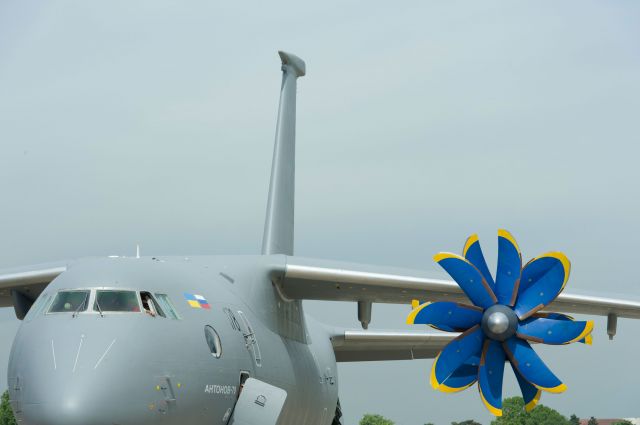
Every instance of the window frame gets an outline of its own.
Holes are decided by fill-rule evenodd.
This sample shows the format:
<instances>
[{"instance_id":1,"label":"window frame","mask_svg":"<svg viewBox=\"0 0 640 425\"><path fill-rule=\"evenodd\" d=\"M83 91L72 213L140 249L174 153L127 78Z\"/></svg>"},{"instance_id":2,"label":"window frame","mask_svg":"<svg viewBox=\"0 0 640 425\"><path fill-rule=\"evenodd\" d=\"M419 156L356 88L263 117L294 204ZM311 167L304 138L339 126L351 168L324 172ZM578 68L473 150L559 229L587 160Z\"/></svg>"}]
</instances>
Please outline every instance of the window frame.
<instances>
[{"instance_id":1,"label":"window frame","mask_svg":"<svg viewBox=\"0 0 640 425\"><path fill-rule=\"evenodd\" d=\"M170 295L164 292L156 292L144 291L150 293L158 304L165 314L165 317L170 320L182 320L182 318L172 301ZM162 302L165 302L168 308L168 310L165 306Z\"/></svg>"},{"instance_id":2,"label":"window frame","mask_svg":"<svg viewBox=\"0 0 640 425\"><path fill-rule=\"evenodd\" d=\"M216 330L212 325L208 324L204 326L205 341L210 353L214 358L218 359L222 357L223 352L221 339L218 332ZM213 352L209 343L209 339L206 337L209 335L208 330L212 331L214 339L214 345L216 349L215 353Z\"/></svg>"},{"instance_id":3,"label":"window frame","mask_svg":"<svg viewBox=\"0 0 640 425\"><path fill-rule=\"evenodd\" d=\"M101 313L94 309L98 291L112 291L135 292L140 311L136 312L132 311L124 311L120 312L114 311L102 311L102 315L139 314L146 314L142 303L141 294L146 293L151 294L153 301L164 311L165 317L158 315L155 317L161 317L170 320L182 320L182 317L176 308L169 294L165 292L146 289L142 289L127 287L97 286L92 287L66 288L62 288L55 290L47 290L47 294L51 297L45 304L40 314L49 315L56 315L74 313L74 311L52 312L49 311L59 293L64 292L80 292L89 291L89 296L87 299L87 305L86 309L77 313L77 315L100 315ZM169 313L164 305L159 301L160 297L158 295L162 296L170 309ZM33 317L39 314L35 313Z\"/></svg>"},{"instance_id":4,"label":"window frame","mask_svg":"<svg viewBox=\"0 0 640 425\"><path fill-rule=\"evenodd\" d=\"M150 308L149 312L153 313L153 317L167 318L166 314L164 310L153 293L149 291L140 291L140 296L142 303L143 312L148 312L144 306L144 301L142 301L143 294L149 295L151 302L149 306Z\"/></svg>"},{"instance_id":5,"label":"window frame","mask_svg":"<svg viewBox=\"0 0 640 425\"><path fill-rule=\"evenodd\" d=\"M141 291L137 289L123 288L115 288L99 287L97 288L92 288L92 297L90 313L95 314L110 315L129 314L133 314L144 313L144 308L141 301ZM138 311L116 311L102 310L102 312L96 309L97 305L96 304L98 293L99 291L104 292L133 292L137 301Z\"/></svg>"},{"instance_id":6,"label":"window frame","mask_svg":"<svg viewBox=\"0 0 640 425\"><path fill-rule=\"evenodd\" d=\"M90 310L91 301L93 297L93 290L90 288L64 288L66 289L61 289L55 292L55 295L52 295L52 298L46 310L45 316L46 315L75 314L75 310L73 311L58 311L54 312L50 311L54 303L59 295L64 292L89 292L88 296L86 299L86 308L83 310L77 312L77 314L87 314Z\"/></svg>"}]
</instances>

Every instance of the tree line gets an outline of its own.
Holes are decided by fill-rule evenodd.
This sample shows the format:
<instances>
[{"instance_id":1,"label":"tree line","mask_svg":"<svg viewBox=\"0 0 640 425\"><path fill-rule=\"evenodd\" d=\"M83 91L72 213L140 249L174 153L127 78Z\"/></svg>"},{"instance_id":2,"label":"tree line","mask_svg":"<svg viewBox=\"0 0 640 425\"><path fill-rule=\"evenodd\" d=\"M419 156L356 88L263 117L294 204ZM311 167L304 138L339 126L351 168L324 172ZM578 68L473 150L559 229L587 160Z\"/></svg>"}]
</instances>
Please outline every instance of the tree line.
<instances>
[{"instance_id":1,"label":"tree line","mask_svg":"<svg viewBox=\"0 0 640 425\"><path fill-rule=\"evenodd\" d=\"M0 425L17 425L13 412L10 405L8 391L5 391L2 395L0 401Z\"/></svg>"},{"instance_id":2,"label":"tree line","mask_svg":"<svg viewBox=\"0 0 640 425\"><path fill-rule=\"evenodd\" d=\"M580 425L580 420L575 414L567 418L555 410L543 405L538 405L530 412L525 412L523 399L519 397L506 398L503 404L503 416L495 419L491 422L491 425ZM0 406L0 425L18 425L10 405L8 390L1 395ZM376 414L365 414L358 425L396 425L393 421ZM483 425L474 420L470 419L459 422L451 422L451 425ZM633 425L630 421L620 420L613 425ZM588 425L598 425L598 421L592 416L588 422ZM428 422L423 425L435 425L432 423Z\"/></svg>"},{"instance_id":3,"label":"tree line","mask_svg":"<svg viewBox=\"0 0 640 425\"><path fill-rule=\"evenodd\" d=\"M512 397L504 400L503 405L503 416L495 418L490 425L580 425L580 420L574 413L568 418L557 411L544 405L538 405L530 412L524 411L524 400L520 397ZM365 414L358 425L395 425L395 422L380 415L376 414ZM483 425L473 419L469 419L459 422L451 422L451 425ZM634 425L626 420L620 420L613 425ZM588 422L588 425L598 425L597 418L591 417ZM435 425L431 422L427 422L423 425Z\"/></svg>"}]
</instances>

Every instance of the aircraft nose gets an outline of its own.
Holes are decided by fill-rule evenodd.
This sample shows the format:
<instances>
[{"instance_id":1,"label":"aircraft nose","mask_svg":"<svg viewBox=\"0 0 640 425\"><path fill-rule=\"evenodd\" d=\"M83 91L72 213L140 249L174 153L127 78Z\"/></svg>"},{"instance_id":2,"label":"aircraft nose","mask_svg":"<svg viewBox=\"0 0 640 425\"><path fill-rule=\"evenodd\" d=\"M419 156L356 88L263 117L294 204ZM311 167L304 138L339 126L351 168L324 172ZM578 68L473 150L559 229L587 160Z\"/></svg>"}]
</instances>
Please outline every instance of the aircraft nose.
<instances>
[{"instance_id":1,"label":"aircraft nose","mask_svg":"<svg viewBox=\"0 0 640 425\"><path fill-rule=\"evenodd\" d=\"M12 356L10 368L11 373L9 385L21 422L28 425L121 425L154 423L156 410L147 407L154 405L154 378L135 365L144 365L144 360L121 348L132 342L124 335L95 332L88 334L81 331L70 330L63 333L32 332L16 340L19 344Z\"/></svg>"}]
</instances>

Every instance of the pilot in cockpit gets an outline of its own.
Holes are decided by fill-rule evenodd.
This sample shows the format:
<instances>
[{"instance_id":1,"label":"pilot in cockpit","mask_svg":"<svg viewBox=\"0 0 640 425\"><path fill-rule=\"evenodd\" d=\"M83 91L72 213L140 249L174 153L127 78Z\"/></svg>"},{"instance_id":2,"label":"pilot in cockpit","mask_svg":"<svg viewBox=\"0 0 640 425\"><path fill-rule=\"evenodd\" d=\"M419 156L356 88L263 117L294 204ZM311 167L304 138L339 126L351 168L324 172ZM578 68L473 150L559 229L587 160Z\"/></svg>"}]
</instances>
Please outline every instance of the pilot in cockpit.
<instances>
[{"instance_id":1,"label":"pilot in cockpit","mask_svg":"<svg viewBox=\"0 0 640 425\"><path fill-rule=\"evenodd\" d=\"M155 318L156 314L153 310L153 302L149 294L147 293L143 293L141 297L144 310L145 313L150 315L151 316Z\"/></svg>"}]
</instances>

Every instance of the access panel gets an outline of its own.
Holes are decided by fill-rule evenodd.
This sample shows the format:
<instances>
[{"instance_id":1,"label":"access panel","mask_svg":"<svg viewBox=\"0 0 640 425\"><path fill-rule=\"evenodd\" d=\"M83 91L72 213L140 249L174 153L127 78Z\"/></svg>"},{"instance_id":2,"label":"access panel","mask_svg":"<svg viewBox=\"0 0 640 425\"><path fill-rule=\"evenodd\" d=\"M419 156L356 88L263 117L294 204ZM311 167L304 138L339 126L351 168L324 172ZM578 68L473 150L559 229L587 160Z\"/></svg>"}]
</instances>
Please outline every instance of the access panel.
<instances>
[{"instance_id":1,"label":"access panel","mask_svg":"<svg viewBox=\"0 0 640 425\"><path fill-rule=\"evenodd\" d=\"M280 415L288 393L282 389L253 378L248 378L243 387L231 418L228 425L276 425Z\"/></svg>"}]
</instances>

